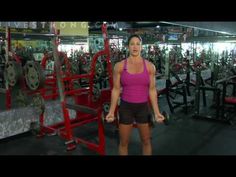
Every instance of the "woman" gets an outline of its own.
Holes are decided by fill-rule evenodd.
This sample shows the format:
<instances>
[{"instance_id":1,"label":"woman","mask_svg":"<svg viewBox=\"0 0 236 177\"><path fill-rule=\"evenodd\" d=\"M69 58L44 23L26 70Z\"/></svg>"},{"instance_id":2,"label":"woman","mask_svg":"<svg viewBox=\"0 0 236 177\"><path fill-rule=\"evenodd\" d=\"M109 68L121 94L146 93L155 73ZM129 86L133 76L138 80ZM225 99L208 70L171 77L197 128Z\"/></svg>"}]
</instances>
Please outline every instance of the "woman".
<instances>
[{"instance_id":1,"label":"woman","mask_svg":"<svg viewBox=\"0 0 236 177\"><path fill-rule=\"evenodd\" d=\"M124 60L117 63L114 67L114 76L112 93L111 98L111 104L109 112L106 117L107 122L111 122L115 120L114 113L115 109L122 89L121 101L119 111L119 133L120 137L119 152L120 155L128 155L128 149L129 139L133 127L133 123L136 123L139 131L142 143L143 155L152 155L151 138L151 132L149 124L150 122L149 99L152 106L154 113L156 122L163 122L164 118L162 114L160 113L158 105L157 94L155 84L155 74L156 70L154 65L141 57L142 44L142 40L140 36L135 34L130 36L128 40L129 56L128 58Z\"/></svg>"}]
</instances>

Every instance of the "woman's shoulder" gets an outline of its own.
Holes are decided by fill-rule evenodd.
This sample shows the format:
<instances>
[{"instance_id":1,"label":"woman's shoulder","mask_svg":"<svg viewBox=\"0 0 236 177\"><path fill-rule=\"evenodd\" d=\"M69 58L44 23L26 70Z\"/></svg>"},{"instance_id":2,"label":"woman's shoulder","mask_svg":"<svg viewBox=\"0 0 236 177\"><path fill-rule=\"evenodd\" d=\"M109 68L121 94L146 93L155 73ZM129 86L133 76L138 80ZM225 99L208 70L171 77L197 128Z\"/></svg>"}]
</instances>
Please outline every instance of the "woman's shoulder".
<instances>
[{"instance_id":1,"label":"woman's shoulder","mask_svg":"<svg viewBox=\"0 0 236 177\"><path fill-rule=\"evenodd\" d=\"M123 69L125 60L122 60L120 61L115 64L115 68L119 71L122 71Z\"/></svg>"},{"instance_id":2,"label":"woman's shoulder","mask_svg":"<svg viewBox=\"0 0 236 177\"><path fill-rule=\"evenodd\" d=\"M125 60L120 60L122 61L117 62L115 65L119 67L122 67L124 64Z\"/></svg>"},{"instance_id":3,"label":"woman's shoulder","mask_svg":"<svg viewBox=\"0 0 236 177\"><path fill-rule=\"evenodd\" d=\"M144 58L145 63L149 65L153 64L149 61L147 60L149 59Z\"/></svg>"},{"instance_id":4,"label":"woman's shoulder","mask_svg":"<svg viewBox=\"0 0 236 177\"><path fill-rule=\"evenodd\" d=\"M148 72L149 71L152 71L154 69L155 71L155 65L151 62L146 59L144 59L145 63L147 67Z\"/></svg>"},{"instance_id":5,"label":"woman's shoulder","mask_svg":"<svg viewBox=\"0 0 236 177\"><path fill-rule=\"evenodd\" d=\"M155 66L153 63L144 58L145 63L148 68L153 68L151 67Z\"/></svg>"}]
</instances>

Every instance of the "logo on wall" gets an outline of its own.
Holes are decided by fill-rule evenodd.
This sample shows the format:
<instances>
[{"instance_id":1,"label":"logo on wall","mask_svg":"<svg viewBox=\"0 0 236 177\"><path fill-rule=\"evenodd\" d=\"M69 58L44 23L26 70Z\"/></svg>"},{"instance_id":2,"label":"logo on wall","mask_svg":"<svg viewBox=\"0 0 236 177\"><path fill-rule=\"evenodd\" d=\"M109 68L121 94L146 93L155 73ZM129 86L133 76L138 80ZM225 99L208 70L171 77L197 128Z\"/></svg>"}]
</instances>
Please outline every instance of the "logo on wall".
<instances>
[{"instance_id":1,"label":"logo on wall","mask_svg":"<svg viewBox=\"0 0 236 177\"><path fill-rule=\"evenodd\" d=\"M49 33L50 31L50 22L0 22L0 30L1 32L5 32L5 28L7 25L10 29L11 27L11 32L20 33L34 33L32 32L39 33Z\"/></svg>"},{"instance_id":2,"label":"logo on wall","mask_svg":"<svg viewBox=\"0 0 236 177\"><path fill-rule=\"evenodd\" d=\"M65 36L88 36L88 22L55 22L55 25L58 30L60 30L60 35Z\"/></svg>"}]
</instances>

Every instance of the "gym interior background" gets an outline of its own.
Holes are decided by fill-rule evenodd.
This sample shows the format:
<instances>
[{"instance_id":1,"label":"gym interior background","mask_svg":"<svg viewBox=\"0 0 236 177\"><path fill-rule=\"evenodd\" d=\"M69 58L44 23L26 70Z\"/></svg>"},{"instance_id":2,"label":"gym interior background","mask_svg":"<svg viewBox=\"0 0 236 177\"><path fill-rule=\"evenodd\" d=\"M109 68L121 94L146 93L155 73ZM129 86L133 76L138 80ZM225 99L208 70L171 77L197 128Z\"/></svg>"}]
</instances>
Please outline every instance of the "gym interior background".
<instances>
[{"instance_id":1,"label":"gym interior background","mask_svg":"<svg viewBox=\"0 0 236 177\"><path fill-rule=\"evenodd\" d=\"M160 109L165 115L167 121L163 124L154 124L152 130L153 155L236 155L236 129L235 125L236 95L236 22L182 22L154 21L118 22L113 21L105 22L12 22L0 22L0 155L118 155L118 144L119 140L117 122L107 124L103 119L109 110L112 84L112 77L113 67L115 63L124 59L128 56L127 39L130 34L139 34L143 40L142 56L153 63L157 67L156 84ZM140 155L142 150L138 132L134 125L129 147L129 155Z\"/></svg>"}]
</instances>

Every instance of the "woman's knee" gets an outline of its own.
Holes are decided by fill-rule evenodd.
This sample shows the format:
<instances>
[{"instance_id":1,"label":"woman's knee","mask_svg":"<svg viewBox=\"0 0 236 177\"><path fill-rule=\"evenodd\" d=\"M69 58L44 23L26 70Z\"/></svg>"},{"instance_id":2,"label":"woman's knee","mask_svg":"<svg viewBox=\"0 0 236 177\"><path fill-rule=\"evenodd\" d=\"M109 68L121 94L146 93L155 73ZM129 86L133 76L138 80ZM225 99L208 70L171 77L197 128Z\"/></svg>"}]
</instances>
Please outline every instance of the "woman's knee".
<instances>
[{"instance_id":1,"label":"woman's knee","mask_svg":"<svg viewBox=\"0 0 236 177\"><path fill-rule=\"evenodd\" d=\"M120 146L125 147L127 147L129 143L129 140L125 139L124 141L124 139L120 139Z\"/></svg>"},{"instance_id":2,"label":"woman's knee","mask_svg":"<svg viewBox=\"0 0 236 177\"><path fill-rule=\"evenodd\" d=\"M142 145L147 146L151 145L151 138L150 137L146 137L141 139L142 143Z\"/></svg>"}]
</instances>

